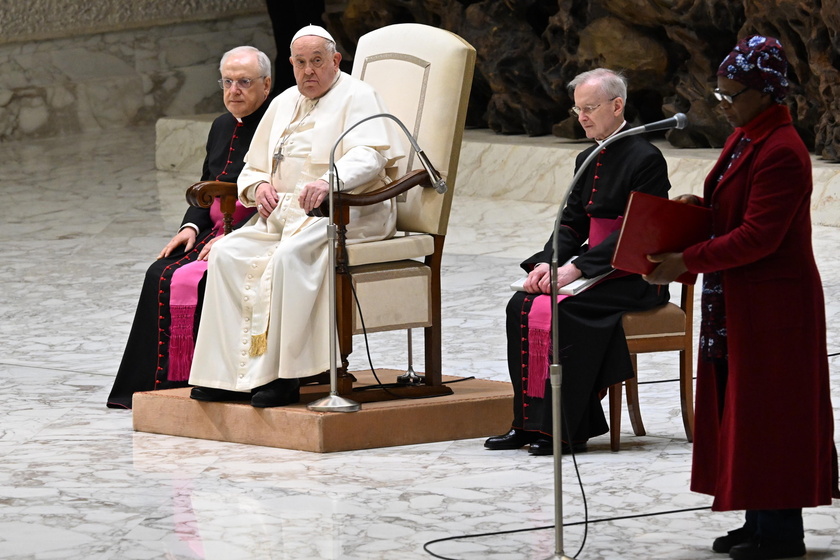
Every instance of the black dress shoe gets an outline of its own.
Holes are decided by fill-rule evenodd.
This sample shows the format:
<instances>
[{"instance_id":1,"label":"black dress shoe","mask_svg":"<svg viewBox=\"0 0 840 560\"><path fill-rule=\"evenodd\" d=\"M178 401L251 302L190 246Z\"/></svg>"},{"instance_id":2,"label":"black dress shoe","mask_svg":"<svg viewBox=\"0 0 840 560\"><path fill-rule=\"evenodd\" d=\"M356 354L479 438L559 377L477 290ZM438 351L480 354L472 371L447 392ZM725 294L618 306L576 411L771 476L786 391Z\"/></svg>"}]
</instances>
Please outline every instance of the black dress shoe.
<instances>
[{"instance_id":1,"label":"black dress shoe","mask_svg":"<svg viewBox=\"0 0 840 560\"><path fill-rule=\"evenodd\" d=\"M712 547L713 551L720 553L728 553L732 547L748 542L753 537L754 532L744 527L728 532L725 536L719 537L714 540Z\"/></svg>"},{"instance_id":2,"label":"black dress shoe","mask_svg":"<svg viewBox=\"0 0 840 560\"><path fill-rule=\"evenodd\" d=\"M250 399L252 406L262 408L286 406L300 401L300 384L298 379L288 379L280 378L254 390Z\"/></svg>"},{"instance_id":3,"label":"black dress shoe","mask_svg":"<svg viewBox=\"0 0 840 560\"><path fill-rule=\"evenodd\" d=\"M505 434L488 438L484 444L485 448L493 450L501 450L518 449L535 441L540 435L535 432L530 432L523 430L514 428Z\"/></svg>"},{"instance_id":4,"label":"black dress shoe","mask_svg":"<svg viewBox=\"0 0 840 560\"><path fill-rule=\"evenodd\" d=\"M191 389L190 398L201 401L210 402L248 402L251 398L251 392L240 392L221 389L195 386Z\"/></svg>"},{"instance_id":5,"label":"black dress shoe","mask_svg":"<svg viewBox=\"0 0 840 560\"><path fill-rule=\"evenodd\" d=\"M529 453L532 455L553 455L553 440L548 438L541 438L530 444ZM587 446L586 442L580 442L572 444L571 446L565 442L561 442L561 450L563 455L583 453L587 451Z\"/></svg>"},{"instance_id":6,"label":"black dress shoe","mask_svg":"<svg viewBox=\"0 0 840 560\"><path fill-rule=\"evenodd\" d=\"M553 440L546 438L539 438L530 444L528 452L532 455L553 455Z\"/></svg>"},{"instance_id":7,"label":"black dress shoe","mask_svg":"<svg viewBox=\"0 0 840 560\"><path fill-rule=\"evenodd\" d=\"M754 537L747 542L733 546L729 551L729 557L738 560L770 560L803 557L806 553L804 542L802 539L789 540L778 540L765 537Z\"/></svg>"}]
</instances>

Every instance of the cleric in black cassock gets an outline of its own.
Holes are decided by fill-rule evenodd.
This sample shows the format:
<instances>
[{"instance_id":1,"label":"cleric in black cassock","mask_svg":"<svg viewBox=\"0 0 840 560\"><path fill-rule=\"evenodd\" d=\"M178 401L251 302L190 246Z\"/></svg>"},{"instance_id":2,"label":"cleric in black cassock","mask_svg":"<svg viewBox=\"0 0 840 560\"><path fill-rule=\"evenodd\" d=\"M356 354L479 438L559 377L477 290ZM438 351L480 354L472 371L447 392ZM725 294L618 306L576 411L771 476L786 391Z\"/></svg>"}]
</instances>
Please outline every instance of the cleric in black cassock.
<instances>
[{"instance_id":1,"label":"cleric in black cassock","mask_svg":"<svg viewBox=\"0 0 840 560\"><path fill-rule=\"evenodd\" d=\"M584 451L586 440L609 431L600 401L605 388L634 376L621 322L623 312L649 309L666 303L669 298L667 287L653 287L638 275L615 271L586 291L565 298L554 306L559 318L560 361L563 375L562 384L563 442L575 444L574 451ZM627 201L632 190L665 197L670 189L666 163L660 151L641 136L628 136L602 148L596 144L576 157L576 171L592 150L601 150L575 185L560 219L558 262L562 264L575 255L579 255L573 264L560 266L557 283L561 286L581 276L589 278L608 272ZM507 335L509 372L514 390L514 416L510 433L487 439L485 446L490 449L514 449L530 444L529 453L537 455L552 454L552 423L551 394L548 365L551 361L549 264L554 240L549 239L543 250L524 261L521 266L530 275L523 292L516 292L507 306ZM589 136L600 142L626 128L623 113L626 90L623 79L611 71L600 69L580 75L570 85L577 105L572 109Z\"/></svg>"},{"instance_id":2,"label":"cleric in black cassock","mask_svg":"<svg viewBox=\"0 0 840 560\"><path fill-rule=\"evenodd\" d=\"M218 199L211 208L188 207L178 233L189 227L196 231L194 244L188 251L185 244L177 244L173 250L153 263L147 270L128 340L107 404L111 408L132 408L132 393L187 386L189 363L185 364L186 372L179 380L173 378L170 366L172 313L170 303L172 277L180 268L197 261L205 247L221 234ZM222 60L221 71L223 78L233 79L233 83L224 85L225 104L229 111L215 119L209 131L201 181L213 180L236 183L244 164L244 159L256 129L269 104L270 78L262 79L263 75L270 76L270 61L264 54L251 47L239 47L228 52ZM193 334L199 323L205 276L201 274L197 287L197 303L190 313L189 335ZM233 227L239 228L255 213L255 209L244 208L238 202ZM182 351L191 360L192 345L190 341ZM249 80L247 87L241 87L244 78Z\"/></svg>"}]
</instances>

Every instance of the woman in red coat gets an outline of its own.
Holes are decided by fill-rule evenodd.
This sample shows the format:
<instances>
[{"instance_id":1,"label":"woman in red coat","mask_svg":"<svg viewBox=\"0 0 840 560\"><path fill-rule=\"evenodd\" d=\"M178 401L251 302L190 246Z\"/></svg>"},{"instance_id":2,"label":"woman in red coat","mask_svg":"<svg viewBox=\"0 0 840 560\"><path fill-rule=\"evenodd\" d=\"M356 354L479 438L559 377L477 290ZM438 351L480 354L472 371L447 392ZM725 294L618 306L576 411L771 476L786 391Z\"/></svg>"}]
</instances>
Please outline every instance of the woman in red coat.
<instances>
[{"instance_id":1,"label":"woman in red coat","mask_svg":"<svg viewBox=\"0 0 840 560\"><path fill-rule=\"evenodd\" d=\"M795 558L805 554L801 508L830 504L832 497L840 497L837 487L837 457L833 439L833 414L830 400L823 291L811 244L810 198L813 187L810 155L793 126L789 109L782 103L788 89L786 56L779 42L770 37L753 36L740 41L719 67L715 95L725 116L735 129L705 182L703 199L685 194L679 200L712 208L714 237L682 252L648 257L661 264L645 279L654 284L669 283L683 272L704 273L696 400L696 423L691 490L714 496L713 511L746 509L746 525L714 541L713 549L737 559Z\"/></svg>"}]
</instances>

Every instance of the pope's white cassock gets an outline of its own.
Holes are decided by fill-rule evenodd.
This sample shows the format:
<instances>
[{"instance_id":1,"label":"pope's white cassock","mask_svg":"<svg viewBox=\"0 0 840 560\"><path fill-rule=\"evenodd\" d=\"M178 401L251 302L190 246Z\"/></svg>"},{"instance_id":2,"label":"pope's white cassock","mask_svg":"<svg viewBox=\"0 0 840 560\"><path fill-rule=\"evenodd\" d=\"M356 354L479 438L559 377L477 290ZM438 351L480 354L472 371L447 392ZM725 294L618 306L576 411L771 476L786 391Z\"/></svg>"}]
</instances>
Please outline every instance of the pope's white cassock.
<instances>
[{"instance_id":1,"label":"pope's white cassock","mask_svg":"<svg viewBox=\"0 0 840 560\"><path fill-rule=\"evenodd\" d=\"M372 87L346 74L340 72L330 90L319 99L307 99L293 86L274 99L255 132L238 184L239 198L247 206L255 206L256 187L262 182L271 182L281 196L278 205L267 220L261 217L252 225L240 228L215 243L210 254L204 303L189 382L193 385L245 392L280 378L300 378L325 371L330 368L327 218L307 217L299 205L298 196L304 185L318 179L328 180L330 152L339 136L363 118L388 111ZM380 187L391 180L397 160L404 156L398 130L388 118L370 120L347 134L335 150L336 175L342 191L363 192ZM351 209L348 242L385 239L395 234L396 210L393 200L376 205Z\"/></svg>"}]
</instances>

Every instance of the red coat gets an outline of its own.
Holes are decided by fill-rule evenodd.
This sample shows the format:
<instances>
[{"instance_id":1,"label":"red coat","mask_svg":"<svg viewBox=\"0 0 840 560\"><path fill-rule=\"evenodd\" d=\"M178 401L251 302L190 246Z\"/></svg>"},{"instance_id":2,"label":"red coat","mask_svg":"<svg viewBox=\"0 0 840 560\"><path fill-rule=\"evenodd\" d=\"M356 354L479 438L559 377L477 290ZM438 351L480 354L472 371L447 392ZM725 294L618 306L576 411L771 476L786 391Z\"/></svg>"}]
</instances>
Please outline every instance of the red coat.
<instances>
[{"instance_id":1,"label":"red coat","mask_svg":"<svg viewBox=\"0 0 840 560\"><path fill-rule=\"evenodd\" d=\"M837 459L833 438L833 416L830 398L824 301L821 282L811 246L810 196L813 188L810 155L791 123L788 107L776 104L731 135L704 185L704 204L713 209L714 239L690 247L683 253L688 270L697 273L722 271L727 334L729 378L721 399L713 367L701 357L698 361L695 434L691 490L715 496L713 510L798 508L828 504L837 493ZM744 135L751 140L726 171L736 145Z\"/></svg>"}]
</instances>

